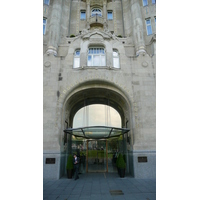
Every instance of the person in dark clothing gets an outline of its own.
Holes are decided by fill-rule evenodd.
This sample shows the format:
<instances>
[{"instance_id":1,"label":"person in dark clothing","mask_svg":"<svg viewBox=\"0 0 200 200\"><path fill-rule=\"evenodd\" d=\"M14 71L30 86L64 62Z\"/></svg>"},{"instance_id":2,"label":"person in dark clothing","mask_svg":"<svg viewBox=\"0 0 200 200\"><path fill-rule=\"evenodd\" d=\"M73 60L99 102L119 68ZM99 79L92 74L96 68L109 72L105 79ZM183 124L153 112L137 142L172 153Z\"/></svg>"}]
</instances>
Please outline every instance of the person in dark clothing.
<instances>
[{"instance_id":1,"label":"person in dark clothing","mask_svg":"<svg viewBox=\"0 0 200 200\"><path fill-rule=\"evenodd\" d=\"M74 178L75 180L79 179L78 172L79 168L79 164L80 158L75 155L77 154L74 154L74 159L73 160L75 172L75 177Z\"/></svg>"}]
</instances>

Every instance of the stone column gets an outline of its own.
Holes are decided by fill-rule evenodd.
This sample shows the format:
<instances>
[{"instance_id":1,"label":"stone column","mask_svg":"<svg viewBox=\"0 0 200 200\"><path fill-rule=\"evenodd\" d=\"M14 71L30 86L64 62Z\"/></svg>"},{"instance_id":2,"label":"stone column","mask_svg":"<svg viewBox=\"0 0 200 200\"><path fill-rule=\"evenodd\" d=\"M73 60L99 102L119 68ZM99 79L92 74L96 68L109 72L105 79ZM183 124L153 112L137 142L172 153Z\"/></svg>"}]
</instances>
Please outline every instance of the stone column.
<instances>
[{"instance_id":1,"label":"stone column","mask_svg":"<svg viewBox=\"0 0 200 200\"><path fill-rule=\"evenodd\" d=\"M131 10L133 25L133 38L135 46L136 54L137 55L139 55L141 53L146 53L145 43L144 41L143 28L143 24L141 11L140 7L139 0L131 0Z\"/></svg>"},{"instance_id":2,"label":"stone column","mask_svg":"<svg viewBox=\"0 0 200 200\"><path fill-rule=\"evenodd\" d=\"M108 21L107 20L106 15L106 9L107 11L106 7L108 7L106 5L107 1L105 0L103 2L103 12L104 22Z\"/></svg>"},{"instance_id":3,"label":"stone column","mask_svg":"<svg viewBox=\"0 0 200 200\"><path fill-rule=\"evenodd\" d=\"M90 25L89 21L90 15L90 0L87 0L87 29L90 29Z\"/></svg>"},{"instance_id":4,"label":"stone column","mask_svg":"<svg viewBox=\"0 0 200 200\"><path fill-rule=\"evenodd\" d=\"M52 54L57 55L59 39L60 39L60 26L62 11L62 0L54 0L53 3L51 17L49 29L49 35L48 48L46 53L49 54L54 53Z\"/></svg>"},{"instance_id":5,"label":"stone column","mask_svg":"<svg viewBox=\"0 0 200 200\"><path fill-rule=\"evenodd\" d=\"M104 30L107 30L107 0L104 0L103 3L103 12L104 26Z\"/></svg>"}]
</instances>

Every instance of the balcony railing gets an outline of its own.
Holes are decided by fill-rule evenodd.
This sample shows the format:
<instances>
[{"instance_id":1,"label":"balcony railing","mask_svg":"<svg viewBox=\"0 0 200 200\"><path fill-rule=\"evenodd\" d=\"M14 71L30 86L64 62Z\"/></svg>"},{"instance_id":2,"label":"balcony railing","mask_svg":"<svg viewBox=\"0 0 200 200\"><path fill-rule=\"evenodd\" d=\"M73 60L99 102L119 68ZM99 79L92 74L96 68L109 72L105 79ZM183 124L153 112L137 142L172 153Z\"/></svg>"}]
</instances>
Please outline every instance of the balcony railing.
<instances>
[{"instance_id":1,"label":"balcony railing","mask_svg":"<svg viewBox=\"0 0 200 200\"><path fill-rule=\"evenodd\" d=\"M90 25L95 24L101 24L103 27L104 18L97 15L95 16L93 16L89 18L89 23Z\"/></svg>"}]
</instances>

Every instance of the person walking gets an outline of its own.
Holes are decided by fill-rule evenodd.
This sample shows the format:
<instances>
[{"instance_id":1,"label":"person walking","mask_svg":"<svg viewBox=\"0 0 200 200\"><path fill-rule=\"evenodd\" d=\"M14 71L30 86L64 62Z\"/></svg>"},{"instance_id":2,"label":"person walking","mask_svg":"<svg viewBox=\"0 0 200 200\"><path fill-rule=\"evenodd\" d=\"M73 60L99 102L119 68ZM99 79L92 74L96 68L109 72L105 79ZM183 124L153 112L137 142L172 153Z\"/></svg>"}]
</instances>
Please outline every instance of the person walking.
<instances>
[{"instance_id":1,"label":"person walking","mask_svg":"<svg viewBox=\"0 0 200 200\"><path fill-rule=\"evenodd\" d=\"M79 167L79 161L80 161L76 154L74 154L74 159L73 160L75 172L75 177L74 178L75 180L79 179L78 173Z\"/></svg>"}]
</instances>

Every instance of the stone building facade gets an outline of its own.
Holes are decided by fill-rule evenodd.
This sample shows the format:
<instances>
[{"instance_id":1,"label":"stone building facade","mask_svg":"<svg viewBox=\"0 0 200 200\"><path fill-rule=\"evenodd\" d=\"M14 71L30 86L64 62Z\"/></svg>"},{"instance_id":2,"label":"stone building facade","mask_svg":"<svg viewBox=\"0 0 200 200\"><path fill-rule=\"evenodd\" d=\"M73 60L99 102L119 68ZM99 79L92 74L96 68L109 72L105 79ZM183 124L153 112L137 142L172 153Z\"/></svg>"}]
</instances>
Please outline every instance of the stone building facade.
<instances>
[{"instance_id":1,"label":"stone building facade","mask_svg":"<svg viewBox=\"0 0 200 200\"><path fill-rule=\"evenodd\" d=\"M63 131L67 126L72 127L74 114L81 108L84 107L85 98L88 105L94 103L105 104L105 99L109 99L110 105L118 111L122 120L122 127L126 127L130 129L129 133L123 136L123 142L125 146L124 152L127 160L126 171L136 178L156 178L156 33L156 4L154 0L44 0L43 9L43 101L43 169L44 179L58 179L66 174L66 160L71 148L70 143L71 137L67 137L67 142L65 142L65 136Z\"/></svg>"}]
</instances>

